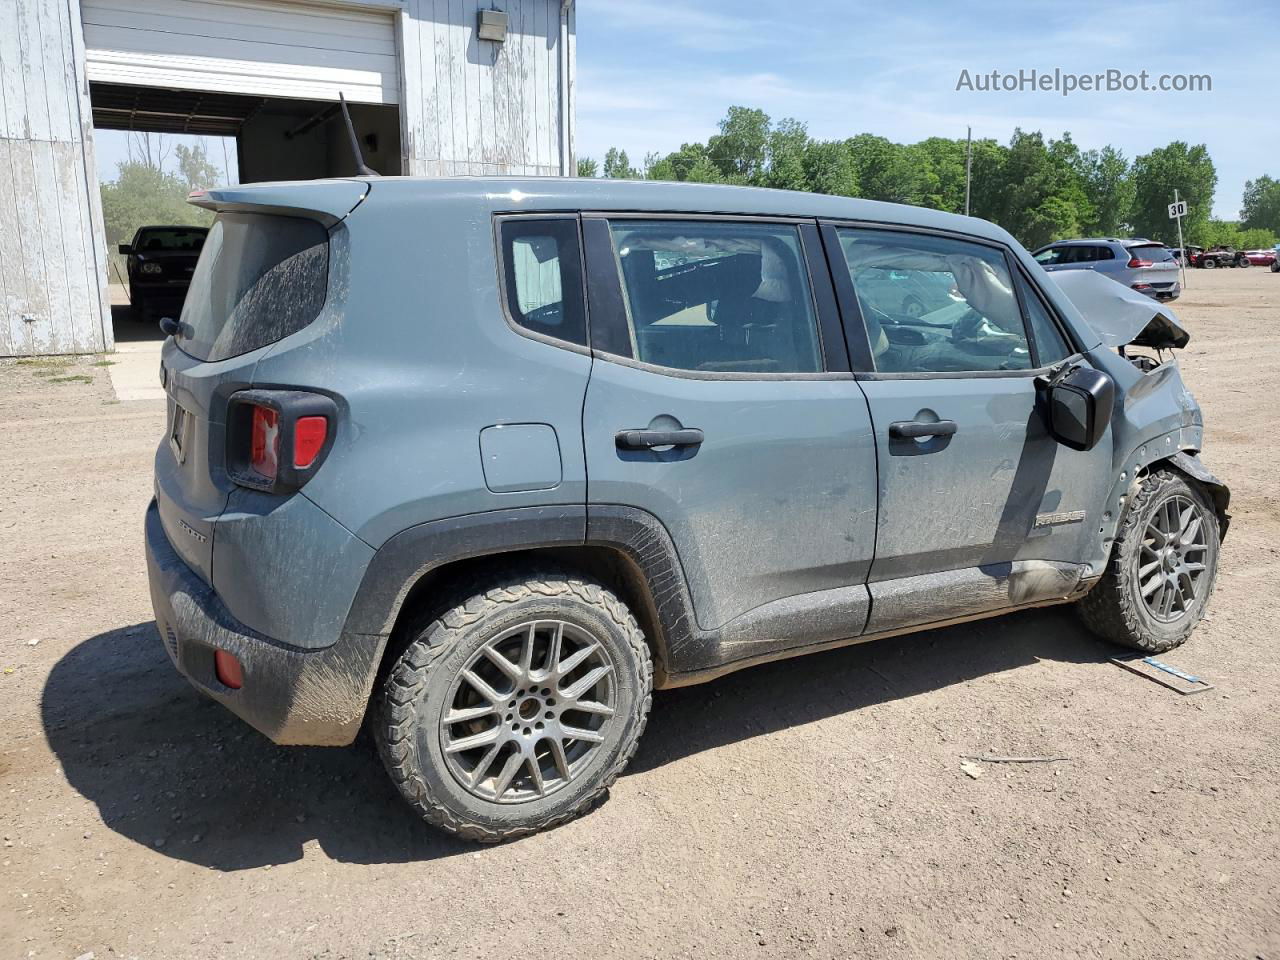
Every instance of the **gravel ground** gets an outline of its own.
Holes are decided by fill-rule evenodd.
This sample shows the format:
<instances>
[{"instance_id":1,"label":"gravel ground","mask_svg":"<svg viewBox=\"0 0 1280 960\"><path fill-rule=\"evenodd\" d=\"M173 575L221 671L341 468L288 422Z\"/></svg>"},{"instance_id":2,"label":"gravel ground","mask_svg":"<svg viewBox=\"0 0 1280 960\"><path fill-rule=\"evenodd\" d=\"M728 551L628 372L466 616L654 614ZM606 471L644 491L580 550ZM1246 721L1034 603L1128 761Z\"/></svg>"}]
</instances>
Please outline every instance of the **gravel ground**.
<instances>
[{"instance_id":1,"label":"gravel ground","mask_svg":"<svg viewBox=\"0 0 1280 960\"><path fill-rule=\"evenodd\" d=\"M1194 337L1182 365L1207 414L1207 463L1234 488L1234 518L1208 623L1169 660L1214 682L1216 690L1186 699L1106 663L1115 650L1089 636L1066 609L1032 612L758 667L700 687L658 694L638 756L601 808L562 829L494 849L471 846L428 830L402 806L370 750L278 748L196 693L173 672L153 630L140 533L162 402L114 403L103 367L86 358L62 366L0 361L0 835L0 957L305 957L324 958L785 955L828 957L1280 957L1280 759L1275 616L1280 609L1280 486L1266 426L1280 416L1280 276L1259 269L1195 272L1179 309ZM978 780L960 770L963 754L1066 755L1067 761L1017 766L982 764Z\"/></svg>"}]
</instances>

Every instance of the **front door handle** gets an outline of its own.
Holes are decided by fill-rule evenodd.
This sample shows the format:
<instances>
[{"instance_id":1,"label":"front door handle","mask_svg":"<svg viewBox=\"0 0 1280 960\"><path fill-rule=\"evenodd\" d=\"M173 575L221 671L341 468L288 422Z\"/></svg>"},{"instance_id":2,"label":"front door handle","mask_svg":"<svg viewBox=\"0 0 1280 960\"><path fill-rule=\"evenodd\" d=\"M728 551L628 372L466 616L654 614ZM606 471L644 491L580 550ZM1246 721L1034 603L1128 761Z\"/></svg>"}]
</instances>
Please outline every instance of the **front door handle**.
<instances>
[{"instance_id":1,"label":"front door handle","mask_svg":"<svg viewBox=\"0 0 1280 960\"><path fill-rule=\"evenodd\" d=\"M616 446L622 449L633 450L649 449L666 446L698 446L704 441L703 430L695 428L685 428L673 430L631 429L619 431L615 436Z\"/></svg>"},{"instance_id":2,"label":"front door handle","mask_svg":"<svg viewBox=\"0 0 1280 960\"><path fill-rule=\"evenodd\" d=\"M902 421L894 422L889 425L889 436L894 439L914 439L930 437L944 437L954 435L957 431L957 425L955 421L950 420L930 421Z\"/></svg>"}]
</instances>

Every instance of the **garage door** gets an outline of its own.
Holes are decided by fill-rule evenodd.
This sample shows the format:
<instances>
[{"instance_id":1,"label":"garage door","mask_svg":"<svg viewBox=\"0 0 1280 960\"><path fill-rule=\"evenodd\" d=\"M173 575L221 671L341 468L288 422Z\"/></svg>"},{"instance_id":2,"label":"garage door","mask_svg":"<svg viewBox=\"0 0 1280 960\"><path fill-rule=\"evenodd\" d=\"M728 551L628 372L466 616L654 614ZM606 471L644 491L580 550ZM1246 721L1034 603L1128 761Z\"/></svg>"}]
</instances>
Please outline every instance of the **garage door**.
<instances>
[{"instance_id":1,"label":"garage door","mask_svg":"<svg viewBox=\"0 0 1280 960\"><path fill-rule=\"evenodd\" d=\"M317 100L337 99L340 90L350 101L391 104L398 102L398 68L393 14L322 3L284 2L277 0L81 0L88 77L91 81Z\"/></svg>"}]
</instances>

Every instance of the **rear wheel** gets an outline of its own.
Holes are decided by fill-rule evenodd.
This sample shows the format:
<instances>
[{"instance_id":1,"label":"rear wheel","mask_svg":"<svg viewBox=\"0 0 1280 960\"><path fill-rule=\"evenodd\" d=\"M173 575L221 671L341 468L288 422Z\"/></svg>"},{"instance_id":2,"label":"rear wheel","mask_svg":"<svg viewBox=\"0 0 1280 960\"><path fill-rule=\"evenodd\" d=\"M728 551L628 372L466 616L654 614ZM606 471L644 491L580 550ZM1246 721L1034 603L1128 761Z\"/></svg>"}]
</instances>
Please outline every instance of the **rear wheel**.
<instances>
[{"instance_id":1,"label":"rear wheel","mask_svg":"<svg viewBox=\"0 0 1280 960\"><path fill-rule=\"evenodd\" d=\"M1273 261L1270 267L1271 272L1276 273L1280 273L1280 258L1276 259L1278 260Z\"/></svg>"},{"instance_id":2,"label":"rear wheel","mask_svg":"<svg viewBox=\"0 0 1280 960\"><path fill-rule=\"evenodd\" d=\"M1162 470L1146 476L1130 502L1115 541L1107 568L1099 583L1076 605L1086 625L1099 636L1151 653L1172 649L1185 641L1202 617L1214 586L1219 548L1219 527L1216 514L1203 489L1174 471Z\"/></svg>"},{"instance_id":3,"label":"rear wheel","mask_svg":"<svg viewBox=\"0 0 1280 960\"><path fill-rule=\"evenodd\" d=\"M1237 261L1238 267L1242 268L1246 268L1252 265L1250 260L1246 257L1240 257Z\"/></svg>"},{"instance_id":4,"label":"rear wheel","mask_svg":"<svg viewBox=\"0 0 1280 960\"><path fill-rule=\"evenodd\" d=\"M555 573L504 580L452 607L440 616L411 626L408 645L383 683L374 733L387 769L405 799L428 822L469 839L492 842L518 837L571 820L601 798L633 755L651 704L652 664L643 636L628 608L603 585L569 574Z\"/></svg>"},{"instance_id":5,"label":"rear wheel","mask_svg":"<svg viewBox=\"0 0 1280 960\"><path fill-rule=\"evenodd\" d=\"M1218 265L1216 260L1212 258L1206 258L1202 260L1202 266L1206 269L1214 269Z\"/></svg>"}]
</instances>

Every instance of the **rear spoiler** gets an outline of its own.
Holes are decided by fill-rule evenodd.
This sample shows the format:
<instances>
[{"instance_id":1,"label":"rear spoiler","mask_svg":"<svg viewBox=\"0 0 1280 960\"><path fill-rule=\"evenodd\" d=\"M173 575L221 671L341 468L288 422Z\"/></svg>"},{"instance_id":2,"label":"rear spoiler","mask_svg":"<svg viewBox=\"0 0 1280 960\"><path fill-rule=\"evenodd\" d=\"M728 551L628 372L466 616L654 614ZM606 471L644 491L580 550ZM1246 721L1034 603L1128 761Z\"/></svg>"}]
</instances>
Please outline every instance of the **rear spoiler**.
<instances>
[{"instance_id":1,"label":"rear spoiler","mask_svg":"<svg viewBox=\"0 0 1280 960\"><path fill-rule=\"evenodd\" d=\"M217 212L244 212L267 213L308 217L331 227L346 217L367 195L370 185L366 180L326 180L268 183L221 187L192 191L187 197L188 203Z\"/></svg>"}]
</instances>

